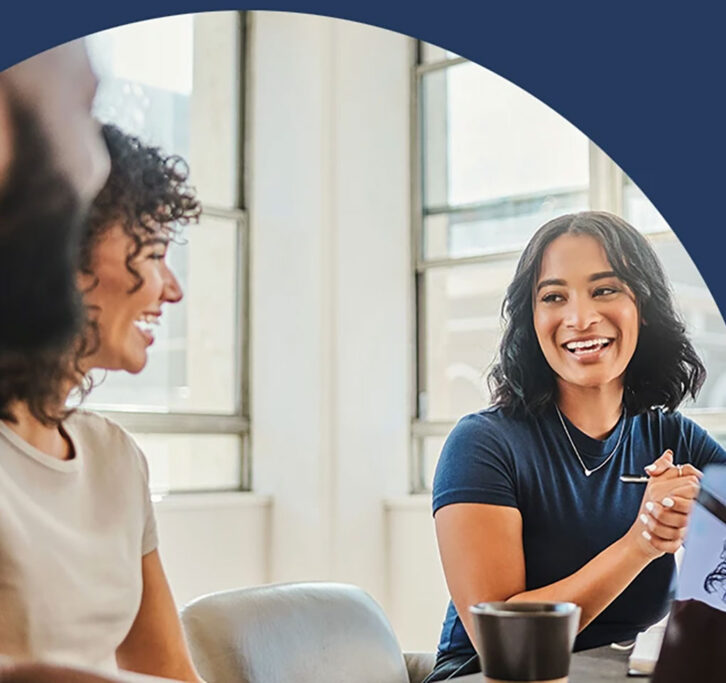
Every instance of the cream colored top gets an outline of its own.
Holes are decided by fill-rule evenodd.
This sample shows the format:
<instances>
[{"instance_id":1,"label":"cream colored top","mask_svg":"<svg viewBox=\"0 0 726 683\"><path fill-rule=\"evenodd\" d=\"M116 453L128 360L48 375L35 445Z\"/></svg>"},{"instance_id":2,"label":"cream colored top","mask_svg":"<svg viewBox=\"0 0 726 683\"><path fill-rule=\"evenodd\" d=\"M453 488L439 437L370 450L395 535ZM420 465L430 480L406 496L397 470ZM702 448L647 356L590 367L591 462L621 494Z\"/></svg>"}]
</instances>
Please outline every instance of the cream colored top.
<instances>
[{"instance_id":1,"label":"cream colored top","mask_svg":"<svg viewBox=\"0 0 726 683\"><path fill-rule=\"evenodd\" d=\"M78 411L63 423L73 444L75 457L63 461L38 451L0 421L0 652L15 658L31 658L115 670L115 651L128 633L139 608L142 590L141 557L157 548L156 526L149 493L147 462L132 438L117 424L93 413Z\"/></svg>"}]
</instances>

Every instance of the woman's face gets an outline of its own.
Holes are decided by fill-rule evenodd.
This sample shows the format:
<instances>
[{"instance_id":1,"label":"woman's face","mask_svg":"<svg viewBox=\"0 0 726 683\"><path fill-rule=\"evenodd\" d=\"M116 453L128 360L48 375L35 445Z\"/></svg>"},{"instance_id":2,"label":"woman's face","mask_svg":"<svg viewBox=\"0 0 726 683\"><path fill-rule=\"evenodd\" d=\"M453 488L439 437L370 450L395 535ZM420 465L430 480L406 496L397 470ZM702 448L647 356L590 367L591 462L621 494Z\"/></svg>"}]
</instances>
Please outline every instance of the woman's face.
<instances>
[{"instance_id":1,"label":"woman's face","mask_svg":"<svg viewBox=\"0 0 726 683\"><path fill-rule=\"evenodd\" d=\"M615 383L622 387L624 373L637 345L640 322L638 308L633 291L614 274L601 243L595 238L587 235L564 234L552 241L544 252L540 272L535 282L534 301L534 329L545 358L561 382L583 387L595 387Z\"/></svg>"},{"instance_id":2,"label":"woman's face","mask_svg":"<svg viewBox=\"0 0 726 683\"><path fill-rule=\"evenodd\" d=\"M127 255L134 252L135 244L119 225L115 225L104 233L94 250L91 258L93 275L79 274L79 285L84 293L84 303L91 307L89 316L99 324L99 348L83 363L91 367L139 373L147 363L147 349L154 342L153 327L159 324L163 304L179 302L183 295L180 285L165 260L169 239L163 232L146 238L140 251L130 264L144 281L135 291L129 292L138 282L126 266ZM92 286L96 278L97 284Z\"/></svg>"}]
</instances>

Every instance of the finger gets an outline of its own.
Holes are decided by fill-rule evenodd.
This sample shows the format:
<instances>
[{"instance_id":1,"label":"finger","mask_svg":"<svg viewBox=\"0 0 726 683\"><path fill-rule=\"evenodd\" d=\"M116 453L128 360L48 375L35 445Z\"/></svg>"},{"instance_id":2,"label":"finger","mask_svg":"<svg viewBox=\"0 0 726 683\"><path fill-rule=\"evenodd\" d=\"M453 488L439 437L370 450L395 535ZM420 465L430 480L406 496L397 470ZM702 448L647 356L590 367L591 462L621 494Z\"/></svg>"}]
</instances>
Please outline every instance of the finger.
<instances>
[{"instance_id":1,"label":"finger","mask_svg":"<svg viewBox=\"0 0 726 683\"><path fill-rule=\"evenodd\" d=\"M658 476L662 474L667 470L673 466L673 453L671 449L667 449L661 456L652 463L645 467L645 471L651 476Z\"/></svg>"},{"instance_id":2,"label":"finger","mask_svg":"<svg viewBox=\"0 0 726 683\"><path fill-rule=\"evenodd\" d=\"M673 496L669 494L659 499L648 500L645 505L647 506L648 502L661 505L665 509L670 512L680 513L687 515L690 513L694 500L691 498L685 498L678 496Z\"/></svg>"},{"instance_id":3,"label":"finger","mask_svg":"<svg viewBox=\"0 0 726 683\"><path fill-rule=\"evenodd\" d=\"M694 476L700 480L704 476L702 472L690 463L683 464L671 465L663 469L657 468L656 473L654 474L646 468L646 472L652 477L657 477L661 479L671 479L686 476Z\"/></svg>"},{"instance_id":4,"label":"finger","mask_svg":"<svg viewBox=\"0 0 726 683\"><path fill-rule=\"evenodd\" d=\"M649 544L659 552L672 554L676 552L683 546L683 540L666 541L650 534Z\"/></svg>"},{"instance_id":5,"label":"finger","mask_svg":"<svg viewBox=\"0 0 726 683\"><path fill-rule=\"evenodd\" d=\"M703 477L703 473L697 468L690 463L682 464L682 468L681 470L682 476L696 476L699 480Z\"/></svg>"},{"instance_id":6,"label":"finger","mask_svg":"<svg viewBox=\"0 0 726 683\"><path fill-rule=\"evenodd\" d=\"M694 499L697 497L700 490L700 482L694 477L689 477L687 478L683 478L677 482L674 482L673 486L661 491L668 497L674 498L679 497L687 499Z\"/></svg>"},{"instance_id":7,"label":"finger","mask_svg":"<svg viewBox=\"0 0 726 683\"><path fill-rule=\"evenodd\" d=\"M666 540L654 535L647 529L643 529L641 535L651 550L659 554L676 552L683 544L682 540Z\"/></svg>"},{"instance_id":8,"label":"finger","mask_svg":"<svg viewBox=\"0 0 726 683\"><path fill-rule=\"evenodd\" d=\"M653 519L655 523L675 528L684 527L688 521L688 513L675 511L671 508L665 508L660 503L649 501L644 505L645 514Z\"/></svg>"},{"instance_id":9,"label":"finger","mask_svg":"<svg viewBox=\"0 0 726 683\"><path fill-rule=\"evenodd\" d=\"M669 527L656 527L655 529L649 530L653 541L660 541L661 543L676 542L681 543L685 537L686 533L686 528L678 529L673 529Z\"/></svg>"},{"instance_id":10,"label":"finger","mask_svg":"<svg viewBox=\"0 0 726 683\"><path fill-rule=\"evenodd\" d=\"M690 475L679 477L671 477L668 472L656 478L651 479L648 483L644 495L644 500L654 500L658 501L668 495L678 495L688 498L694 497L700 489L700 480L694 475Z\"/></svg>"},{"instance_id":11,"label":"finger","mask_svg":"<svg viewBox=\"0 0 726 683\"><path fill-rule=\"evenodd\" d=\"M653 538L658 538L664 541L675 541L681 539L685 533L685 526L675 528L670 526L665 526L657 522L651 517L645 514L640 514L640 521Z\"/></svg>"}]
</instances>

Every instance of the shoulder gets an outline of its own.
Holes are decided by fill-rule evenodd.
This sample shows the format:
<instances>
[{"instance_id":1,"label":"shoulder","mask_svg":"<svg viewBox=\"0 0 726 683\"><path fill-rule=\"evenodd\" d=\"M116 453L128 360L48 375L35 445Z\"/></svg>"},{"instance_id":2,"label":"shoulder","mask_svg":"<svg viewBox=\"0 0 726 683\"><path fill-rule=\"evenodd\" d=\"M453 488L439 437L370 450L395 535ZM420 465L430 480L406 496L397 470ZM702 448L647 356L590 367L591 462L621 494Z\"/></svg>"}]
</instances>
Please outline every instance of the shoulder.
<instances>
[{"instance_id":1,"label":"shoulder","mask_svg":"<svg viewBox=\"0 0 726 683\"><path fill-rule=\"evenodd\" d=\"M660 409L652 409L636 417L640 424L640 431L644 439L656 441L664 448L669 448L674 451L674 459L676 463L690 462L701 469L711 462L726 462L726 452L721 445L709 434L707 430L692 419L688 418L678 411L667 411Z\"/></svg>"},{"instance_id":2,"label":"shoulder","mask_svg":"<svg viewBox=\"0 0 726 683\"><path fill-rule=\"evenodd\" d=\"M633 421L647 431L657 431L662 434L669 435L675 435L687 433L700 432L706 433L704 429L691 419L688 418L678 411L668 411L661 408L653 408L636 416Z\"/></svg>"},{"instance_id":3,"label":"shoulder","mask_svg":"<svg viewBox=\"0 0 726 683\"><path fill-rule=\"evenodd\" d=\"M102 459L106 467L114 464L118 467L125 467L141 474L144 479L148 479L148 468L145 456L132 436L120 425L112 419L94 412L80 409L70 415L63 423L75 444L82 449L89 460Z\"/></svg>"},{"instance_id":4,"label":"shoulder","mask_svg":"<svg viewBox=\"0 0 726 683\"><path fill-rule=\"evenodd\" d=\"M452 431L450 437L478 438L504 440L530 432L532 428L532 418L520 417L507 414L501 407L491 407L475 413L469 414L460 419Z\"/></svg>"},{"instance_id":5,"label":"shoulder","mask_svg":"<svg viewBox=\"0 0 726 683\"><path fill-rule=\"evenodd\" d=\"M102 440L107 444L113 444L136 445L130 434L115 421L97 413L79 409L72 413L64 422L64 426L71 429L74 434L85 440L97 441Z\"/></svg>"},{"instance_id":6,"label":"shoulder","mask_svg":"<svg viewBox=\"0 0 726 683\"><path fill-rule=\"evenodd\" d=\"M483 464L490 465L497 464L511 472L515 454L522 451L535 432L534 418L522 418L509 415L497 406L463 416L449 434L444 445L439 462L439 469L454 468L465 471Z\"/></svg>"},{"instance_id":7,"label":"shoulder","mask_svg":"<svg viewBox=\"0 0 726 683\"><path fill-rule=\"evenodd\" d=\"M453 503L489 503L516 507L515 493L517 477L516 457L517 447L523 437L517 435L520 431L529 429L527 422L508 416L500 408L490 408L462 417L447 438L438 461L433 484L433 502L434 512L441 507Z\"/></svg>"}]
</instances>

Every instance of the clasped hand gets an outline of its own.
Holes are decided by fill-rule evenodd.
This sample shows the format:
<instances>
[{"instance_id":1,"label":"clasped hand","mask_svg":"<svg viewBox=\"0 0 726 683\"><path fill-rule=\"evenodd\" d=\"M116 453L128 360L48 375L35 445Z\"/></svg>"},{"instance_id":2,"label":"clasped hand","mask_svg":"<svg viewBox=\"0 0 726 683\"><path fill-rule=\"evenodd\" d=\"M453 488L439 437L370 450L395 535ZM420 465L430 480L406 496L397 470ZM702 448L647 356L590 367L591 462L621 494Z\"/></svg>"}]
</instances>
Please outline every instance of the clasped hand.
<instances>
[{"instance_id":1,"label":"clasped hand","mask_svg":"<svg viewBox=\"0 0 726 683\"><path fill-rule=\"evenodd\" d=\"M693 503L699 492L702 473L691 464L673 466L673 453L669 448L655 461L645 469L650 478L646 486L637 518L631 529L632 536L639 549L652 559L667 553L674 553L680 548L684 540L689 516Z\"/></svg>"}]
</instances>

